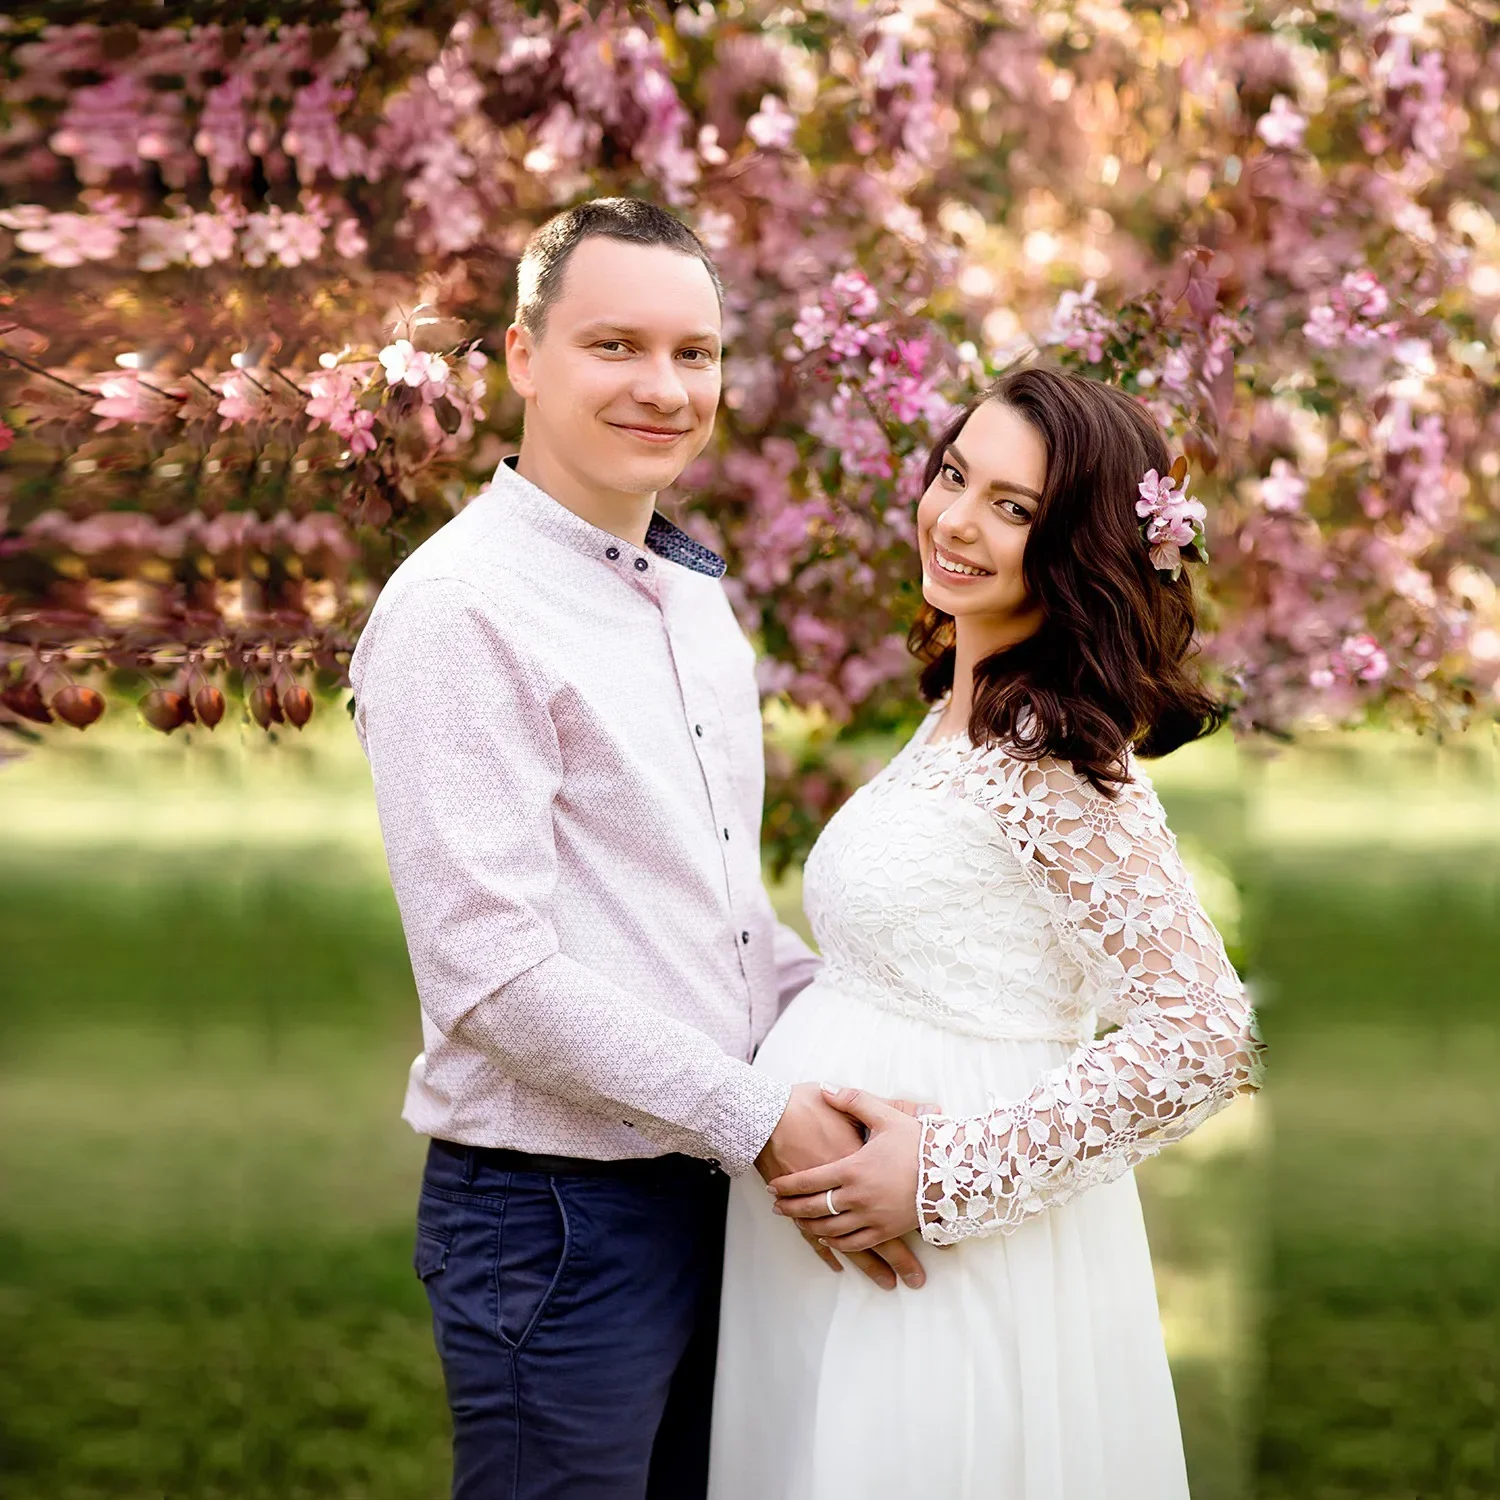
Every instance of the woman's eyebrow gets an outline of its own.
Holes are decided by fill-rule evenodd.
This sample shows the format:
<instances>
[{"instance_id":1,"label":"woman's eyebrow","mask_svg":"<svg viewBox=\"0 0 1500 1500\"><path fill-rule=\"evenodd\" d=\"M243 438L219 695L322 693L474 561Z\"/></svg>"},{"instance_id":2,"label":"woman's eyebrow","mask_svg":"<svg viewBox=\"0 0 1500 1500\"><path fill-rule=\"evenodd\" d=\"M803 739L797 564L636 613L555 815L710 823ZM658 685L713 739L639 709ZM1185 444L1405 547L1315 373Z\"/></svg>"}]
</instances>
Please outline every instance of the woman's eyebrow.
<instances>
[{"instance_id":1,"label":"woman's eyebrow","mask_svg":"<svg viewBox=\"0 0 1500 1500\"><path fill-rule=\"evenodd\" d=\"M1015 481L1000 479L993 480L986 486L987 490L1002 490L1012 492L1039 502L1042 497L1040 493ZM958 465L967 471L971 468L956 444L949 444L947 451L948 455L957 461Z\"/></svg>"},{"instance_id":2,"label":"woman's eyebrow","mask_svg":"<svg viewBox=\"0 0 1500 1500\"><path fill-rule=\"evenodd\" d=\"M1000 479L991 481L987 487L988 491L1007 491L1040 502L1041 497L1040 493L1014 481Z\"/></svg>"}]
</instances>

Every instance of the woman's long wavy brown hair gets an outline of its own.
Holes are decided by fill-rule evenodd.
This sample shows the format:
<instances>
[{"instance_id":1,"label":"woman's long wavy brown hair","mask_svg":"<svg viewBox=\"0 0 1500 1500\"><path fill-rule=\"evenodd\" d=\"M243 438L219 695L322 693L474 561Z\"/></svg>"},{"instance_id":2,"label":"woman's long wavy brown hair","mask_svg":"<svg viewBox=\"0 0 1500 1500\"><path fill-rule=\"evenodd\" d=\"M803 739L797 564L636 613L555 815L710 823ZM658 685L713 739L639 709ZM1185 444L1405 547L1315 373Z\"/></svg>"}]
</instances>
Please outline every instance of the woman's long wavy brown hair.
<instances>
[{"instance_id":1,"label":"woman's long wavy brown hair","mask_svg":"<svg viewBox=\"0 0 1500 1500\"><path fill-rule=\"evenodd\" d=\"M1128 780L1126 753L1157 757L1218 728L1225 710L1204 688L1192 667L1196 621L1193 587L1185 569L1175 580L1153 568L1135 509L1139 482L1150 468L1164 475L1172 461L1158 424L1136 398L1103 382L1045 366L1028 366L1008 373L972 402L939 438L926 463L924 493L936 479L946 454L974 410L988 400L1003 402L1031 424L1046 445L1046 475L1022 559L1025 582L1044 620L1034 636L984 658L978 665L968 733L974 744L1006 743L1026 760L1052 756L1067 761L1098 790L1110 795ZM952 688L955 656L953 618L925 603L907 642L923 667L919 686L930 702Z\"/></svg>"}]
</instances>

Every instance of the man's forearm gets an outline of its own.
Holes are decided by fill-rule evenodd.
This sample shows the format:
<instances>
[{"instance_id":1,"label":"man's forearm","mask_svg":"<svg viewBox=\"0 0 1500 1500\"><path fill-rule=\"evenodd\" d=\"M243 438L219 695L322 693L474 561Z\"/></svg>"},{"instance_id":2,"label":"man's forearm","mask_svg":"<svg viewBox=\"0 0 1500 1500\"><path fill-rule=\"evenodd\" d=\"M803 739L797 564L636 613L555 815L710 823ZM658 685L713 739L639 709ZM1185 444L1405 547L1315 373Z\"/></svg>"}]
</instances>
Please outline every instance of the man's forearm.
<instances>
[{"instance_id":1,"label":"man's forearm","mask_svg":"<svg viewBox=\"0 0 1500 1500\"><path fill-rule=\"evenodd\" d=\"M712 1038L645 1005L602 976L564 955L555 954L520 974L463 1013L451 1033L493 1057L500 1068L583 1109L626 1125L660 1148L718 1161L733 1176L752 1166L785 1111L789 1089L722 1050Z\"/></svg>"}]
</instances>

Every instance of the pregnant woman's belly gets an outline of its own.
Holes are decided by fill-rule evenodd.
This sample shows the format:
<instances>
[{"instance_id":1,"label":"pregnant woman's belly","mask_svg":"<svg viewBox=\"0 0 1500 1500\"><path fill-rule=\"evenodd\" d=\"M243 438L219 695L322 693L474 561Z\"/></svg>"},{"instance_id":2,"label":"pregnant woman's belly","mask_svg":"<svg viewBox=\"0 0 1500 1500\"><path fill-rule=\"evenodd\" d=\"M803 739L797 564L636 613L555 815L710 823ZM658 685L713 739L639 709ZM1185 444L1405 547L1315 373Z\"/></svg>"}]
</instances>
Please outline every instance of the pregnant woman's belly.
<instances>
[{"instance_id":1,"label":"pregnant woman's belly","mask_svg":"<svg viewBox=\"0 0 1500 1500\"><path fill-rule=\"evenodd\" d=\"M1013 1040L977 1036L890 1009L864 997L849 994L824 980L817 980L792 1001L757 1053L755 1067L786 1083L808 1081L863 1088L883 1096L937 1105L947 1114L976 1114L1027 1093L1044 1074L1066 1061L1075 1043L1050 1040Z\"/></svg>"},{"instance_id":2,"label":"pregnant woman's belly","mask_svg":"<svg viewBox=\"0 0 1500 1500\"><path fill-rule=\"evenodd\" d=\"M835 1495L896 1500L931 1494L967 1500L1188 1500L1139 1202L1129 1174L1035 1217L1010 1234L981 1237L941 1251L908 1235L928 1274L925 1287L882 1292L856 1271L831 1275L786 1221L772 1215L757 1173L736 1180L731 1192L713 1432L712 1500L818 1500ZM874 996L843 993L825 977L796 997L762 1046L755 1067L782 1080L852 1085L969 1116L1023 1096L1070 1055L1074 1042L984 1038L882 1007Z\"/></svg>"}]
</instances>

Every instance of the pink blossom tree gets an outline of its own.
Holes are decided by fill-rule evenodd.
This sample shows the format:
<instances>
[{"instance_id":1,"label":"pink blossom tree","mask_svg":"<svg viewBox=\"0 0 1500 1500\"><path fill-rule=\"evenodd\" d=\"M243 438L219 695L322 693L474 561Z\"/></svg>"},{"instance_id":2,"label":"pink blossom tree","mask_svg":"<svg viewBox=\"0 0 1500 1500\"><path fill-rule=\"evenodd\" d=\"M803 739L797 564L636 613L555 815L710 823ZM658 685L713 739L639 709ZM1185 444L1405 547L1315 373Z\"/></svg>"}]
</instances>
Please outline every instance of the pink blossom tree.
<instances>
[{"instance_id":1,"label":"pink blossom tree","mask_svg":"<svg viewBox=\"0 0 1500 1500\"><path fill-rule=\"evenodd\" d=\"M1191 493L1159 527L1207 531L1208 654L1246 734L1389 716L1441 727L1495 709L1500 663L1495 340L1500 331L1500 48L1464 9L1039 3L532 7L495 1L423 12L425 25L349 7L335 25L10 26L2 41L10 114L0 145L0 449L0 726L12 739L64 733L131 699L158 730L212 728L231 703L272 734L337 690L374 592L404 554L477 491L518 436L519 410L497 367L516 257L531 227L580 196L626 191L666 202L698 230L725 272L730 352L720 441L663 503L733 563L733 601L761 649L767 699L797 707L799 734L773 736L769 835L780 858L793 857L857 775L859 735L910 721L914 690L902 639L915 602L911 513L926 443L962 399L1032 350L1122 385L1154 410L1189 463Z\"/></svg>"}]
</instances>

